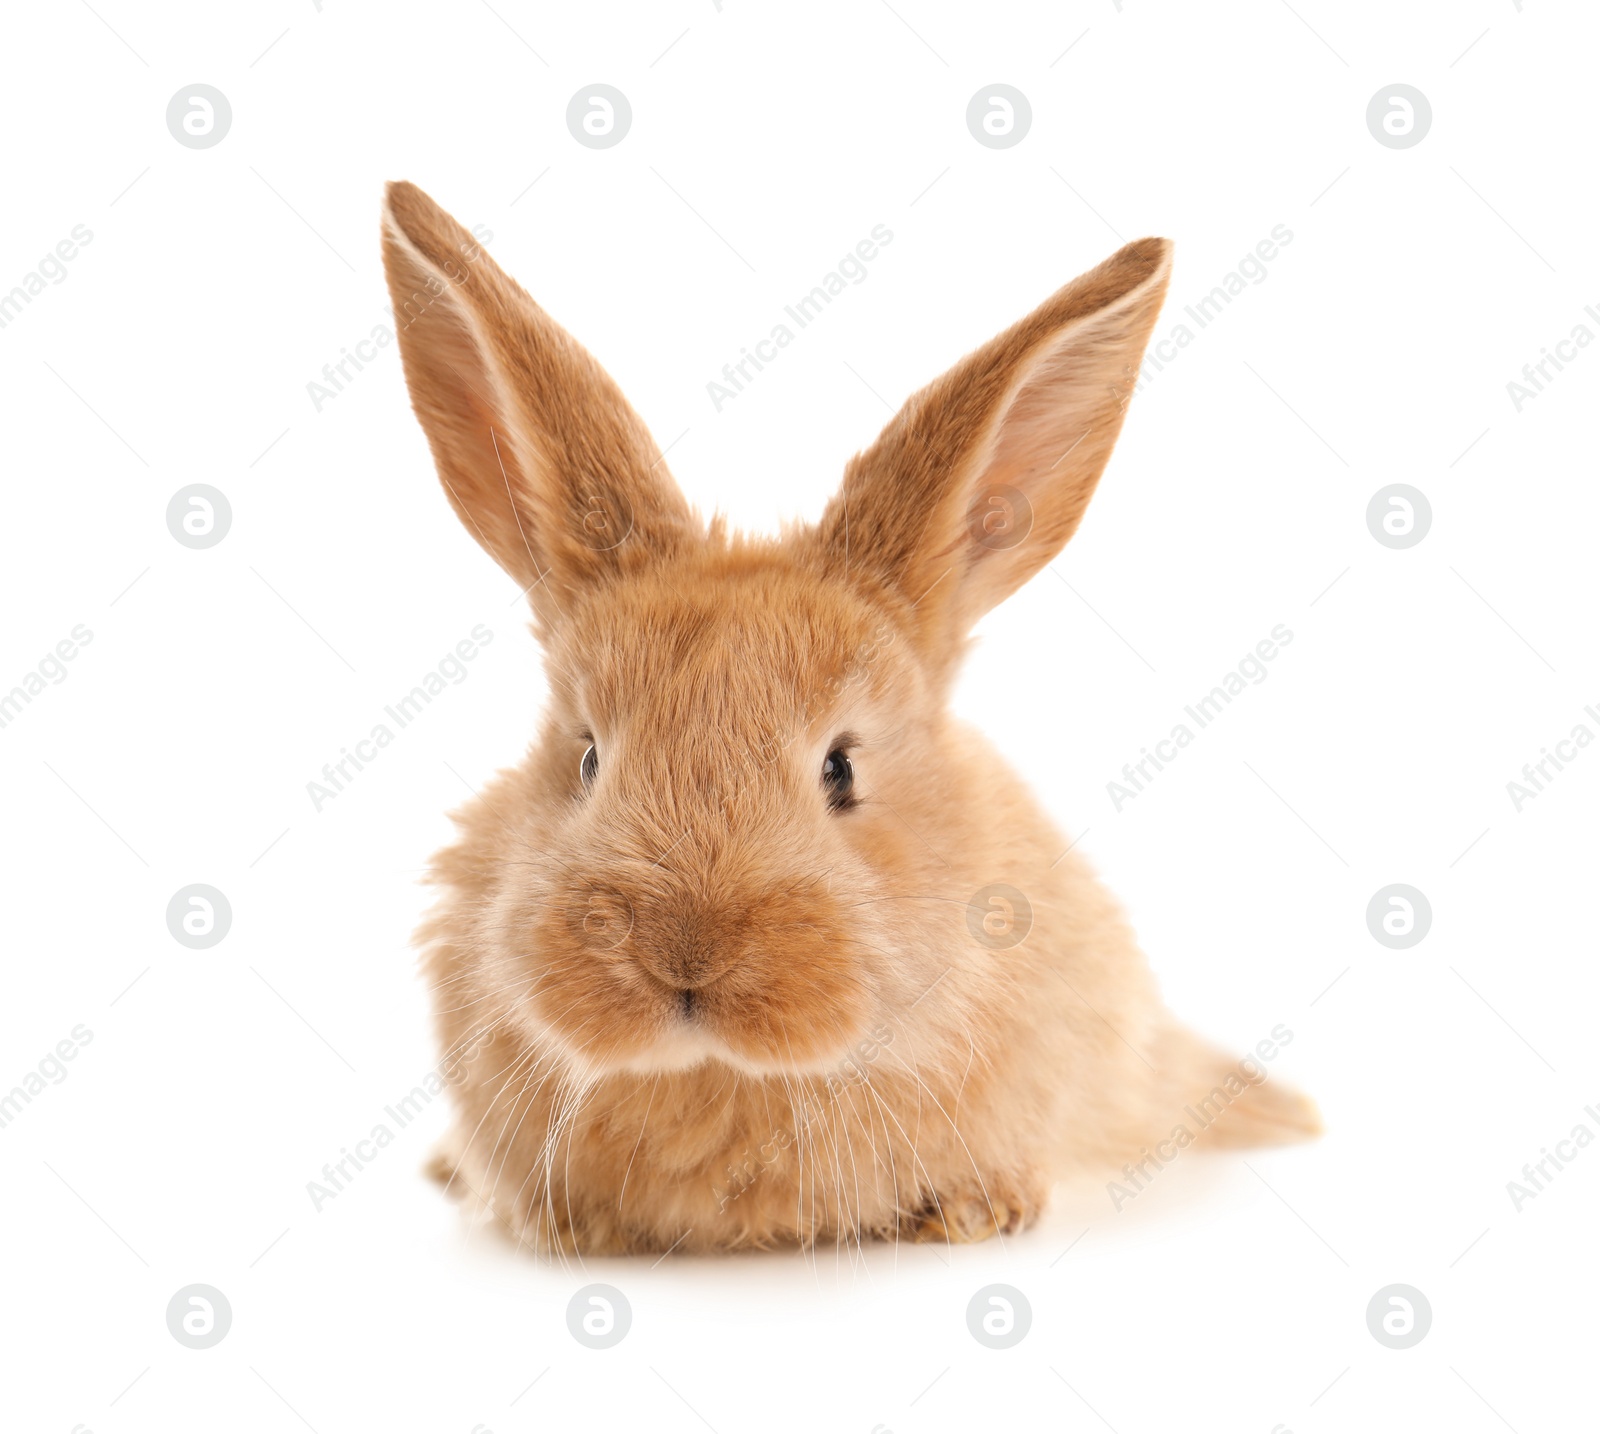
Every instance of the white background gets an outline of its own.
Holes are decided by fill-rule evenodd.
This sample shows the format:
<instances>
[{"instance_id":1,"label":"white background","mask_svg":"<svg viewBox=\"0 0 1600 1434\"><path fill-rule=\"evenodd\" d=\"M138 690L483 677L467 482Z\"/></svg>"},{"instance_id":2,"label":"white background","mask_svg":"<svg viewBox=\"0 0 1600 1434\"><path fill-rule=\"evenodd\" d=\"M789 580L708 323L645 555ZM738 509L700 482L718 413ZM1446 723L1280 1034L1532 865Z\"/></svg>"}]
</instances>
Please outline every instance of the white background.
<instances>
[{"instance_id":1,"label":"white background","mask_svg":"<svg viewBox=\"0 0 1600 1434\"><path fill-rule=\"evenodd\" d=\"M1058 4L578 5L138 4L100 0L7 12L2 293L81 223L94 239L0 334L7 509L0 530L0 689L9 690L80 622L94 639L0 736L7 899L0 1089L9 1089L81 1023L94 1039L0 1134L6 1237L0 1422L15 1430L896 1430L1538 1430L1592 1425L1597 1148L1586 1149L1519 1213L1505 1187L1596 1103L1593 747L1518 813L1505 784L1600 703L1593 634L1595 348L1517 412L1505 386L1597 306L1593 12L1552 3ZM1184 1158L1120 1214L1100 1186L1061 1191L1041 1227L1004 1245L545 1266L469 1230L419 1169L444 1115L435 1107L318 1214L305 1188L434 1063L409 934L428 898L416 881L465 791L522 754L545 691L514 588L452 519L389 348L318 413L306 385L386 317L377 241L381 182L404 176L492 235L489 252L607 364L651 426L692 501L756 528L819 512L844 463L907 394L1121 242L1151 232L1178 242L1164 332L1280 223L1294 234L1268 271L1138 396L1097 500L1071 551L985 622L956 704L993 734L1127 904L1175 1010L1241 1053L1281 1022L1295 1035L1273 1069L1318 1097L1329 1133L1299 1149ZM895 234L870 271L720 414L705 386L878 223ZM479 622L495 639L443 698L319 814L305 786ZM1295 640L1220 720L1120 813L1105 785L1280 622ZM566 1303L590 1279L622 1288L634 1311L628 1338L597 1353L567 1334ZM583 149L564 127L568 97L597 80L630 97L634 127L615 149ZM1014 1350L984 1349L966 1330L967 1300L995 1280L1026 1292L1034 1324ZM167 934L167 900L194 881L225 891L234 923L222 945L192 952ZM969 97L998 81L1030 96L1033 129L1014 149L982 148L964 126ZM229 96L233 128L214 149L180 147L163 121L174 91L204 81ZM226 493L234 522L220 546L191 552L167 533L168 498L194 481ZM1381 547L1364 522L1369 497L1394 481L1427 493L1433 528L1409 551ZM227 1339L195 1352L167 1333L168 1298L196 1281L222 1289L234 1310ZM1434 1322L1420 1345L1395 1352L1368 1334L1367 1300L1397 1281L1425 1292ZM1433 128L1415 148L1386 149L1366 129L1368 99L1398 81L1429 96ZM1392 881L1427 893L1433 929L1405 952L1371 938L1365 904Z\"/></svg>"}]
</instances>

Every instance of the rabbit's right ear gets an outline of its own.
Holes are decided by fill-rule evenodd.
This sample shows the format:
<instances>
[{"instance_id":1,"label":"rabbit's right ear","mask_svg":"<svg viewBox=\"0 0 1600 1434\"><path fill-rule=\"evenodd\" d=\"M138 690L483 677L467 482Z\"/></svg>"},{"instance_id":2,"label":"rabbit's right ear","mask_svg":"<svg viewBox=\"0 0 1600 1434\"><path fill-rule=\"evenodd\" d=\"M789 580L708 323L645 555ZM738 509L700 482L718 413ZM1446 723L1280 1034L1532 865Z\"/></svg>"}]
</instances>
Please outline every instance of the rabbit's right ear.
<instances>
[{"instance_id":1,"label":"rabbit's right ear","mask_svg":"<svg viewBox=\"0 0 1600 1434\"><path fill-rule=\"evenodd\" d=\"M627 572L654 556L670 554L699 539L696 522L644 425L597 362L489 258L475 239L416 186L402 182L388 185L383 218L383 255L407 384L451 503L478 541L530 595L545 621L584 585Z\"/></svg>"}]
</instances>

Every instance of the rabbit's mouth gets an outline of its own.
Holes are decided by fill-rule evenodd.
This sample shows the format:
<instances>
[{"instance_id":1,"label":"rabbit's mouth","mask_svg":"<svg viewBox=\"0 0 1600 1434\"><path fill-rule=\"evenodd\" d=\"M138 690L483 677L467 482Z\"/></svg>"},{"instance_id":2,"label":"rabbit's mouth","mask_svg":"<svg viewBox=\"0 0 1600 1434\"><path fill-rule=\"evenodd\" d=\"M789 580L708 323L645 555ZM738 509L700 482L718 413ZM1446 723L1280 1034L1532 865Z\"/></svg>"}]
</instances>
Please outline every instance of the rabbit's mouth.
<instances>
[{"instance_id":1,"label":"rabbit's mouth","mask_svg":"<svg viewBox=\"0 0 1600 1434\"><path fill-rule=\"evenodd\" d=\"M705 991L649 979L651 995L659 1001L660 1019L653 1038L642 1050L625 1061L624 1068L635 1074L657 1074L691 1069L727 1053L707 1022L708 1004Z\"/></svg>"},{"instance_id":2,"label":"rabbit's mouth","mask_svg":"<svg viewBox=\"0 0 1600 1434\"><path fill-rule=\"evenodd\" d=\"M591 1079L622 1072L649 1077L686 1072L705 1065L717 1065L749 1078L821 1076L834 1070L859 1034L855 999L847 999L831 1014L762 1011L763 998L752 994L750 982L736 978L718 980L699 987L680 989L650 978L632 983L631 999L613 1005L607 1014L605 1036L574 1043L560 1027L536 1019L542 1040L559 1048L570 1063Z\"/></svg>"},{"instance_id":3,"label":"rabbit's mouth","mask_svg":"<svg viewBox=\"0 0 1600 1434\"><path fill-rule=\"evenodd\" d=\"M754 1078L779 1073L792 1075L804 1073L812 1067L830 1069L833 1053L812 1050L807 1042L802 1050L762 1049L742 1025L740 1004L735 994L716 982L692 989L677 989L651 981L651 994L658 1002L658 1017L648 1035L633 1050L613 1056L616 1067L633 1074L653 1076L689 1070L713 1062Z\"/></svg>"}]
</instances>

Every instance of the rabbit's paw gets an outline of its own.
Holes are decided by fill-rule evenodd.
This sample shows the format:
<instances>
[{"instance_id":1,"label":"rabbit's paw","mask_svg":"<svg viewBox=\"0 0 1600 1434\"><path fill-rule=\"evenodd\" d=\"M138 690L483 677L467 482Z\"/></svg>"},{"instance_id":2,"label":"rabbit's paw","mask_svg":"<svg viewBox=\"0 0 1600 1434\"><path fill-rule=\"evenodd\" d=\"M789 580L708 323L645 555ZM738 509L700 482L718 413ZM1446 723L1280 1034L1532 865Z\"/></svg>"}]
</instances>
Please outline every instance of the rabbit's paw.
<instances>
[{"instance_id":1,"label":"rabbit's paw","mask_svg":"<svg viewBox=\"0 0 1600 1434\"><path fill-rule=\"evenodd\" d=\"M1015 1234L1031 1225L1039 1213L1043 1201L1032 1193L1005 1182L988 1181L982 1188L954 1191L929 1200L922 1208L901 1220L901 1235L918 1243L968 1244L980 1242L993 1236Z\"/></svg>"}]
</instances>

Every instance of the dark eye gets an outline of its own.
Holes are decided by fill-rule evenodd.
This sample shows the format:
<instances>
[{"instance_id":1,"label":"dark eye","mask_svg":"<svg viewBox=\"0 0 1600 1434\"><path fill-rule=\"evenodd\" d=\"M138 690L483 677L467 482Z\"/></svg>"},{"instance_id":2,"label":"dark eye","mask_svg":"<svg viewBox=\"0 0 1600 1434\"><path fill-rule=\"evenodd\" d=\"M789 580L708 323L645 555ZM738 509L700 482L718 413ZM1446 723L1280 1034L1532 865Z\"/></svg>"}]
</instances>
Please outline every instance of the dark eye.
<instances>
[{"instance_id":1,"label":"dark eye","mask_svg":"<svg viewBox=\"0 0 1600 1434\"><path fill-rule=\"evenodd\" d=\"M591 743L587 748L581 760L580 769L581 780L585 788L591 787L598 773L598 757L596 744Z\"/></svg>"},{"instance_id":2,"label":"dark eye","mask_svg":"<svg viewBox=\"0 0 1600 1434\"><path fill-rule=\"evenodd\" d=\"M852 764L846 751L842 748L835 748L828 753L824 761L822 771L822 784L830 806L836 810L846 809L857 804L853 792L854 773Z\"/></svg>"}]
</instances>

